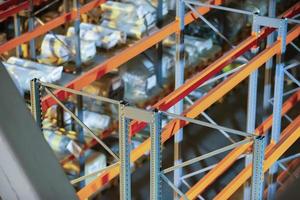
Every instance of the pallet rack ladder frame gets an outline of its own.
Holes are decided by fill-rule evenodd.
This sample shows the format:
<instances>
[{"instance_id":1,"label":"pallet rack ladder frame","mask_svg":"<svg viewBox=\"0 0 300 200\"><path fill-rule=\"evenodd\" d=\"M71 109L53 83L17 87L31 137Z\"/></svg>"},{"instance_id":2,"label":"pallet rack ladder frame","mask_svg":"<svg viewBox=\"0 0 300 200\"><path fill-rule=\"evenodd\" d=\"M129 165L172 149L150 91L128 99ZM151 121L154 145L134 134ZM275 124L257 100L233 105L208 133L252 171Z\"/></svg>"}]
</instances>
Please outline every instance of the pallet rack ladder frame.
<instances>
[{"instance_id":1,"label":"pallet rack ladder frame","mask_svg":"<svg viewBox=\"0 0 300 200\"><path fill-rule=\"evenodd\" d=\"M99 96L91 95L87 93L56 85L49 83L42 82L37 79L33 79L31 82L31 89L30 93L32 105L31 103L31 112L38 126L42 129L41 120L42 120L41 103L41 92L45 90L57 103L60 106L68 113L69 113L72 118L83 128L87 130L87 132L111 155L115 158L116 162L100 170L91 173L86 175L83 175L78 178L71 180L71 184L81 183L84 180L88 178L99 174L106 170L113 168L120 164L120 160L118 156L102 141L98 138L96 134L91 131L83 122L79 117L63 104L53 93L50 89L60 89L74 94L83 96L97 100L117 105L121 105L118 101L111 99Z\"/></svg>"},{"instance_id":2,"label":"pallet rack ladder frame","mask_svg":"<svg viewBox=\"0 0 300 200\"><path fill-rule=\"evenodd\" d=\"M130 132L129 128L131 120L140 120L150 124L150 133L152 136L159 137L160 127L161 122L157 112L152 112L137 108L129 106L126 102L122 101L119 105L119 137L120 141L119 145L120 153L120 200L131 200L131 160L130 156L131 148L130 136ZM150 181L151 189L151 198L157 197L159 193L160 189L158 184L159 178L156 174L152 183L152 179L153 175L157 171L159 163L155 161L159 159L156 156L154 161L152 156L151 165L151 183ZM151 154L153 155L153 151Z\"/></svg>"},{"instance_id":3,"label":"pallet rack ladder frame","mask_svg":"<svg viewBox=\"0 0 300 200\"><path fill-rule=\"evenodd\" d=\"M278 38L281 42L281 52L276 55L276 68L275 75L274 98L273 111L274 119L272 125L271 139L277 143L279 142L281 130L281 120L282 102L284 79L284 56L286 49L287 24L287 19L280 19L264 17L255 15L253 20L255 24L257 30L259 30L260 26L266 26L276 28L278 32ZM276 189L276 180L275 176L278 170L278 166L275 162L274 165L270 168L269 173L269 180L268 178L269 183L268 190L268 199L271 200L275 199Z\"/></svg>"},{"instance_id":4,"label":"pallet rack ladder frame","mask_svg":"<svg viewBox=\"0 0 300 200\"><path fill-rule=\"evenodd\" d=\"M248 90L247 114L247 121L246 128L247 132L249 132L253 133L255 130L256 126L257 96L258 75L258 68L251 73L249 77ZM250 200L251 194L251 188L250 183L251 182L247 181L244 186L243 197L244 200ZM252 25L252 33L256 36L258 36L260 28L257 28L255 20L253 20ZM252 161L252 154L249 154L245 156L245 166L248 166ZM259 47L255 46L251 48L251 52L255 55L259 51Z\"/></svg>"}]
</instances>

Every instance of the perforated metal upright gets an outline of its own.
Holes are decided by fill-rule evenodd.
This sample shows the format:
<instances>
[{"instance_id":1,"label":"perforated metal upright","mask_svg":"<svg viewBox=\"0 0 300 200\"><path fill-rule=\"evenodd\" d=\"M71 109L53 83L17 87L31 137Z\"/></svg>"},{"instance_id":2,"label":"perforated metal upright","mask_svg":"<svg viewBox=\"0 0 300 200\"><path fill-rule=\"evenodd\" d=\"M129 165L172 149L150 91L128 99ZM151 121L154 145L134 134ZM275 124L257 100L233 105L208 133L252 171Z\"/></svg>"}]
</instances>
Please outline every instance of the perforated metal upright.
<instances>
[{"instance_id":1,"label":"perforated metal upright","mask_svg":"<svg viewBox=\"0 0 300 200\"><path fill-rule=\"evenodd\" d=\"M119 149L120 155L119 153L120 163L120 199L123 200L131 200L131 185L130 154L131 146L129 136L129 124L130 120L126 117L125 111L126 103L122 101L119 105Z\"/></svg>"},{"instance_id":2,"label":"perforated metal upright","mask_svg":"<svg viewBox=\"0 0 300 200\"><path fill-rule=\"evenodd\" d=\"M265 136L258 136L254 138L253 151L253 161L251 187L251 200L259 200L263 199L264 180L263 165L264 160L265 146L266 140Z\"/></svg>"},{"instance_id":3,"label":"perforated metal upright","mask_svg":"<svg viewBox=\"0 0 300 200\"><path fill-rule=\"evenodd\" d=\"M31 112L33 117L36 122L36 124L40 127L42 127L42 123L41 98L41 85L38 79L32 79L30 83L30 90L31 108Z\"/></svg>"},{"instance_id":4,"label":"perforated metal upright","mask_svg":"<svg viewBox=\"0 0 300 200\"><path fill-rule=\"evenodd\" d=\"M150 200L160 200L162 199L161 188L161 174L160 176L161 170L161 164L162 160L161 155L162 157L161 150L161 117L160 112L156 111L152 113L152 121L150 125L151 148L150 157Z\"/></svg>"}]
</instances>

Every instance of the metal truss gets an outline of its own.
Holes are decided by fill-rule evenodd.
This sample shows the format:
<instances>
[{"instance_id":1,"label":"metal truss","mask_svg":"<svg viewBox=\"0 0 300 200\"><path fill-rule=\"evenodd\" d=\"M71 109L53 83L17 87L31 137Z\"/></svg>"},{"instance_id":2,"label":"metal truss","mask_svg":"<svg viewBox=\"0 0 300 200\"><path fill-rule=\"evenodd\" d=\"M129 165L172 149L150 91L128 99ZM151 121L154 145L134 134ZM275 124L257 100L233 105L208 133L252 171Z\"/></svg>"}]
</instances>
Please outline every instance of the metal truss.
<instances>
[{"instance_id":1,"label":"metal truss","mask_svg":"<svg viewBox=\"0 0 300 200\"><path fill-rule=\"evenodd\" d=\"M221 70L226 64L230 63L235 56L237 57L241 55L251 47L274 30L271 28L263 28L258 36L253 35L236 48L216 61L206 69L199 73L199 75L192 78L179 88L153 106L161 110L165 110L173 105L203 83L218 70ZM232 75L223 83L218 86L201 99L195 102L195 104L183 113L184 116L193 118L202 112L211 105L219 98L226 94L231 89L236 85L243 80L254 70L258 68L270 58L281 51L281 41L276 41L273 45L256 56L244 67L236 73ZM105 177L109 177L109 180L119 174L119 168L114 168L101 176L89 185L78 192L78 194L81 198L85 198L97 190L94 188L99 188L108 181ZM189 123L180 123L180 120L173 120L163 129L162 136L162 142L164 142L174 134L182 127ZM136 149L134 149L131 153L132 160L134 161L144 154L146 152L150 150L150 139L144 142ZM146 125L146 124L142 122L133 121L131 125L131 136ZM287 43L289 43L299 35L299 27L295 27L287 36ZM284 16L289 17L295 14L300 6L300 4L298 4L290 10L285 13Z\"/></svg>"},{"instance_id":2,"label":"metal truss","mask_svg":"<svg viewBox=\"0 0 300 200\"><path fill-rule=\"evenodd\" d=\"M225 149L234 149L224 158L229 157L226 161L222 160L205 176L209 177L203 185L203 178L184 195L166 176L161 173L160 164L160 145L177 133L182 128L190 123L196 123L227 132L238 132L223 127L193 119L203 112L237 85L248 77L252 77L252 91L256 91L254 86L257 81L256 70L276 54L284 53L285 47L300 35L300 26L294 27L289 33L285 33L285 28L279 28L280 37L266 49L254 56L249 62L229 76L225 81L221 83L202 98L194 102L192 106L182 113L171 114L164 111L173 106L220 71L228 64L249 50L255 48L260 41L265 38L277 28L276 22L287 23L282 20L254 15L244 11L218 6L224 1L216 0L212 5L204 4L183 16L183 14L178 15L176 20L145 38L113 57L98 65L88 72L83 74L63 87L37 81L31 81L32 93L31 98L33 103L32 111L36 120L41 119L41 111L54 104L59 104L68 112L70 111L60 102L73 93L85 96L91 96L78 91L106 73L118 67L140 53L144 51L173 33L182 31L184 27L213 8L226 10L254 16L254 24L258 23L253 29L255 33L194 77L184 83L179 81L176 90L153 106L160 111L150 111L138 110L118 102L110 102L119 104L120 112L120 127L124 129L120 133L120 157L114 155L106 145L86 127L76 115L70 113L73 118L84 128L116 159L115 163L100 171L95 173L100 175L97 179L80 190L77 194L81 200L89 197L106 183L120 173L121 181L121 199L130 199L130 162L134 162L146 152L151 150L151 195L151 199L161 198L159 185L163 179L183 198L192 199L198 197L201 192L212 183L214 179L227 169L232 163L253 144L249 142L236 146L237 142ZM282 105L282 97L279 92L274 100L274 116L267 118L265 122L255 130L255 118L249 116L249 124L246 133L237 133L244 136L254 138L254 150L255 158L253 163L245 168L247 174L235 178L244 182L253 175L253 184L262 179L262 175L299 136L298 118L280 135L280 124L272 128L276 144L272 141L267 148L266 158L263 160L264 140L254 134L261 135L274 124L284 114L300 99L300 93L296 92L286 103ZM44 25L33 28L31 32L25 33L0 46L0 53L10 50L41 35L66 22L78 19L78 15L89 11L105 1L95 0L76 10L65 14ZM147 125L147 123L151 123L151 137L144 142L136 149L130 152L128 143L130 137ZM160 114L172 115L176 118L172 120L160 131ZM286 12L280 17L290 18L299 13L300 3L298 3ZM262 192L262 184L254 184L252 188L252 199L260 199ZM277 77L282 77L284 67L282 64L283 56L277 56ZM233 182L233 191L220 193L216 198L229 197L237 186L237 182ZM182 36L178 33L177 52L179 52L183 43ZM174 166L174 170L194 162L187 161ZM137 121L132 113L142 113L149 117L139 117ZM44 88L48 96L41 99L40 88ZM94 174L94 173L73 181L72 183L76 183ZM280 90L282 79L279 78L276 88ZM257 99L249 94L249 103ZM258 27L272 24L271 27L266 27L258 31ZM93 97L99 100L106 101L111 101L101 97ZM270 20L276 23L260 23L265 20ZM180 62L177 72L182 71ZM187 0L185 2L190 4L195 3ZM204 157L195 158L196 162ZM55 93L49 88L56 89ZM275 111L277 105L281 106ZM179 58L181 53L176 53ZM253 110L249 105L248 110ZM128 119L133 119L131 124ZM195 17L195 11L199 14ZM296 22L289 19L288 22ZM227 185L229 189L232 184Z\"/></svg>"},{"instance_id":3,"label":"metal truss","mask_svg":"<svg viewBox=\"0 0 300 200\"><path fill-rule=\"evenodd\" d=\"M263 172L265 172L271 167L273 163L277 161L280 157L300 136L300 118L299 116L282 132L280 142L276 144L272 143L268 145L266 153L265 152L266 158L264 164ZM253 166L249 165L224 188L214 199L228 199L249 177L250 179L251 173L252 167Z\"/></svg>"},{"instance_id":4,"label":"metal truss","mask_svg":"<svg viewBox=\"0 0 300 200\"><path fill-rule=\"evenodd\" d=\"M166 177L166 174L175 170L192 164L216 155L230 150L249 143L254 140L254 158L255 162L253 164L254 173L253 178L253 183L257 183L252 186L253 190L252 199L258 199L257 197L262 196L263 187L261 179L263 178L262 174L263 168L263 159L262 155L264 155L264 145L265 141L264 136L257 136L252 134L244 133L240 133L240 131L230 130L230 133L242 135L246 137L246 139L240 141L222 148L216 150L211 152L181 163L164 169L160 169L156 171L156 174L151 173L151 183L155 182L154 181L154 177L160 176L176 193L178 193L181 198L186 199L190 199ZM159 149L161 145L160 141L160 137L155 137L151 134L151 156L157 158L161 158L161 151L156 149ZM166 112L161 112L161 114L184 121L188 121L195 124L208 126L199 120L192 119L178 115ZM151 166L156 164L156 169L160 167L161 160L152 159ZM209 125L210 128L220 129L220 127L213 125ZM161 195L157 195L154 199L162 199ZM161 187L160 185L155 187ZM229 132L229 130L226 131Z\"/></svg>"},{"instance_id":5,"label":"metal truss","mask_svg":"<svg viewBox=\"0 0 300 200\"><path fill-rule=\"evenodd\" d=\"M42 120L43 118L41 108L41 95L44 91L54 99L57 103L60 106L84 129L85 129L88 134L113 157L115 158L115 162L109 166L105 167L105 168L95 172L77 178L70 181L71 184L75 184L79 183L88 178L93 176L98 175L119 165L121 161L120 161L123 157L120 156L120 158L88 127L83 123L82 119L78 119L80 118L68 108L53 94L52 89L59 89L67 91L73 94L82 96L109 103L118 105L122 105L118 101L103 97L99 96L95 96L90 94L75 90L48 83L42 82L37 79L33 79L31 82L31 89L30 93L31 99L31 112L36 122L41 129L43 129L42 124ZM80 161L84 156L81 151L79 158ZM78 137L84 137L80 136L81 132ZM122 151L119 153L122 155ZM120 134L120 138L122 138L121 136Z\"/></svg>"}]
</instances>

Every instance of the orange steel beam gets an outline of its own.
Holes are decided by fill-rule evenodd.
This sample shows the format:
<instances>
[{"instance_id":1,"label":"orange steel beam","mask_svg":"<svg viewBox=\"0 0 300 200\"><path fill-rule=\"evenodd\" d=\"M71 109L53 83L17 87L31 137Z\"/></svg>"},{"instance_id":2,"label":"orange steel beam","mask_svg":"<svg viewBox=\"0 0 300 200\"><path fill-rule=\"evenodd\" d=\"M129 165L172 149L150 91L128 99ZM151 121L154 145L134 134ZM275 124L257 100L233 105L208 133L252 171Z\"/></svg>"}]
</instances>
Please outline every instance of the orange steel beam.
<instances>
[{"instance_id":1,"label":"orange steel beam","mask_svg":"<svg viewBox=\"0 0 300 200\"><path fill-rule=\"evenodd\" d=\"M276 144L274 146L270 151L266 152L266 158L264 162L263 171L266 172L272 165L275 162L289 149L289 147L293 145L297 140L300 136L300 117L298 116L282 133L282 135L280 141ZM214 199L216 200L220 200L227 199L240 187L251 177L252 173L252 163L245 168L219 193L218 194Z\"/></svg>"},{"instance_id":2,"label":"orange steel beam","mask_svg":"<svg viewBox=\"0 0 300 200\"><path fill-rule=\"evenodd\" d=\"M287 167L288 170L285 170L281 172L278 176L276 180L277 180L278 183L280 183L280 185L278 189L278 191L281 190L282 186L282 184L283 184L288 180L291 175L290 172L294 170L296 170L297 167L300 166L300 158L296 158L295 160L291 161L291 162ZM264 193L264 200L267 196L268 188L265 188Z\"/></svg>"},{"instance_id":3,"label":"orange steel beam","mask_svg":"<svg viewBox=\"0 0 300 200\"><path fill-rule=\"evenodd\" d=\"M183 115L190 118L194 118L196 117L214 103L218 101L218 99L222 97L247 77L251 74L251 72L257 69L262 65L270 58L281 51L281 41L279 40L272 45L256 56L245 66L226 80L210 91L207 95L195 102L193 106L192 106L183 113ZM84 199L87 198L100 189L103 185L107 183L119 174L119 165L113 168L104 172L95 180L86 186L77 193L80 199ZM181 128L188 124L188 122L183 121L176 119L174 119L167 124L163 129L162 136L162 142L164 142L172 136ZM131 152L131 162L134 162L143 155L150 150L150 140L149 138ZM300 25L299 27L294 28L288 33L286 42L288 44L300 35Z\"/></svg>"},{"instance_id":4,"label":"orange steel beam","mask_svg":"<svg viewBox=\"0 0 300 200\"><path fill-rule=\"evenodd\" d=\"M6 19L6 18L11 16L19 12L28 8L29 8L29 1L24 1L17 5L14 5L2 11L0 11L0 21Z\"/></svg>"},{"instance_id":5,"label":"orange steel beam","mask_svg":"<svg viewBox=\"0 0 300 200\"><path fill-rule=\"evenodd\" d=\"M6 1L5 1L1 3L0 4L0 9L1 11L4 10L8 9L9 7L14 5L19 2L16 0L8 0Z\"/></svg>"},{"instance_id":6,"label":"orange steel beam","mask_svg":"<svg viewBox=\"0 0 300 200\"><path fill-rule=\"evenodd\" d=\"M256 36L249 36L246 40L224 55L218 59L208 67L202 70L201 74L196 76L191 79L187 80L185 84L177 90L174 91L166 97L162 99L151 107L161 110L166 110L172 106L181 99L203 83L216 73L220 71L227 65L246 51L257 44L275 29L263 28L260 33ZM148 125L146 123L137 121L136 119L132 121L130 131L132 137L136 133ZM279 18L284 17L292 17L296 13L300 12L300 2L299 2L283 13ZM60 162L63 163L74 158L75 157L71 156ZM90 147L97 143L93 141L94 142L86 147Z\"/></svg>"},{"instance_id":7,"label":"orange steel beam","mask_svg":"<svg viewBox=\"0 0 300 200\"><path fill-rule=\"evenodd\" d=\"M258 44L262 40L267 37L267 35L271 33L274 29L268 28L263 28L260 33L256 36L253 35L249 37L229 52L225 54L203 70L202 69L201 73L186 81L184 85L167 96L151 107L161 110L166 110L177 103L178 101L182 99L202 84L211 77L220 71L238 57L240 56L252 47ZM300 12L300 2L299 2L293 6L281 15L280 14L279 18L286 17L291 17ZM147 125L146 123L135 120L131 124L131 135L133 135Z\"/></svg>"},{"instance_id":8,"label":"orange steel beam","mask_svg":"<svg viewBox=\"0 0 300 200\"><path fill-rule=\"evenodd\" d=\"M200 194L208 187L221 175L235 162L240 155L241 155L251 147L252 143L248 143L250 144L245 144L234 149L228 154L211 170L203 177L193 186L190 188L186 194L187 197L191 199L195 198ZM282 115L286 114L294 105L300 101L300 90L295 93L287 100L284 103L282 109ZM260 135L261 135L266 132L266 131L272 127L273 115L271 115L259 126L255 129L255 134Z\"/></svg>"},{"instance_id":9,"label":"orange steel beam","mask_svg":"<svg viewBox=\"0 0 300 200\"><path fill-rule=\"evenodd\" d=\"M128 61L167 37L175 32L179 31L179 21L177 18L176 20L160 29L149 36L142 39L137 42L116 55L108 59L102 63L98 65L89 71L83 74L66 85L65 87L74 89L79 90L86 86L90 84L94 81L98 79L108 72L113 70L117 68ZM45 111L47 108L56 103L50 96L46 96L46 97L42 99L42 109ZM60 100L65 100L71 94L63 90L58 90L54 92ZM198 16L194 16L192 12L190 12L185 15L185 25L189 24L195 20ZM197 10L204 15L210 11L210 8L202 7ZM220 0L216 0L212 3L215 5L219 5L224 1Z\"/></svg>"},{"instance_id":10,"label":"orange steel beam","mask_svg":"<svg viewBox=\"0 0 300 200\"><path fill-rule=\"evenodd\" d=\"M300 158L296 158L289 164L288 165L287 169L289 170L285 170L280 173L277 178L277 182L281 182L282 183L290 176L289 171L292 171L299 166L300 166Z\"/></svg>"},{"instance_id":11,"label":"orange steel beam","mask_svg":"<svg viewBox=\"0 0 300 200\"><path fill-rule=\"evenodd\" d=\"M43 25L37 27L32 31L25 33L20 36L10 40L0 46L0 54L1 54L14 48L19 45L20 45L48 32L53 29L68 22L72 21L76 19L77 15L76 11L72 11L64 14ZM83 14L95 8L101 4L105 2L105 0L93 0L80 8L79 10L80 14Z\"/></svg>"}]
</instances>

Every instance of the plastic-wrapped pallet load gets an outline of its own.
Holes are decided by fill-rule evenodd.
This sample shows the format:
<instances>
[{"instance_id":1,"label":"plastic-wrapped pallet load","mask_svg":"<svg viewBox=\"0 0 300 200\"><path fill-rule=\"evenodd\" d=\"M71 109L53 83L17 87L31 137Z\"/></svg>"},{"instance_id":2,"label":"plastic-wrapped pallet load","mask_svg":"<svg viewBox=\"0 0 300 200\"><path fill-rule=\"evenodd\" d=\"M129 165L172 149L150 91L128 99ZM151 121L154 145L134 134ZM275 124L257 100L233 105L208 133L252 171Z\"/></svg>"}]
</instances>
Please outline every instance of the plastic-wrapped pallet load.
<instances>
[{"instance_id":1,"label":"plastic-wrapped pallet load","mask_svg":"<svg viewBox=\"0 0 300 200\"><path fill-rule=\"evenodd\" d=\"M54 66L42 64L28 60L15 57L10 57L7 61L7 63L20 66L25 68L30 69L37 70L43 72L45 75L46 81L51 83L56 81L60 80L62 75L63 69L63 67L61 66L56 67Z\"/></svg>"},{"instance_id":2,"label":"plastic-wrapped pallet load","mask_svg":"<svg viewBox=\"0 0 300 200\"><path fill-rule=\"evenodd\" d=\"M55 133L53 130L43 130L43 134L45 139L48 143L54 152L56 156L60 159L67 155L71 153L72 154L76 157L79 157L80 153L82 150L80 146L74 141L68 137L68 136Z\"/></svg>"},{"instance_id":3,"label":"plastic-wrapped pallet load","mask_svg":"<svg viewBox=\"0 0 300 200\"><path fill-rule=\"evenodd\" d=\"M125 88L124 87L124 82L121 77L120 77L118 72L111 72L106 74L100 79L85 87L83 89L84 92L97 96L107 97L108 98L118 100L123 100ZM101 101L92 99L90 98L84 97L83 100L84 104L87 108L89 110L94 112L103 113L107 114L113 118L113 119L118 117L118 107L114 104Z\"/></svg>"},{"instance_id":4,"label":"plastic-wrapped pallet load","mask_svg":"<svg viewBox=\"0 0 300 200\"><path fill-rule=\"evenodd\" d=\"M94 172L96 172L106 167L107 165L107 160L105 154L91 150L90 150L84 155L86 155L86 159L85 163L84 172L85 175L88 175ZM95 179L96 179L97 175L90 177L85 180L85 184L87 184L91 182Z\"/></svg>"},{"instance_id":5,"label":"plastic-wrapped pallet load","mask_svg":"<svg viewBox=\"0 0 300 200\"><path fill-rule=\"evenodd\" d=\"M164 79L168 79L173 75L171 74L175 75L174 73L175 61L175 57L174 57L167 52L165 52L163 53L162 62L162 76Z\"/></svg>"},{"instance_id":6,"label":"plastic-wrapped pallet load","mask_svg":"<svg viewBox=\"0 0 300 200\"><path fill-rule=\"evenodd\" d=\"M75 49L75 42L74 37L69 37L62 35L46 34L42 42L41 49L41 53L39 57L38 58L39 62L47 64L61 64L66 62L75 61L76 50ZM86 41L81 39L80 44L81 54L81 58L82 62L87 62L91 60L95 57L96 53L96 46L94 42Z\"/></svg>"},{"instance_id":7,"label":"plastic-wrapped pallet load","mask_svg":"<svg viewBox=\"0 0 300 200\"><path fill-rule=\"evenodd\" d=\"M84 171L84 175L88 175L92 173L100 170L106 167L107 165L107 160L106 155L100 152L92 150L88 149L90 150L88 150L84 152L85 162ZM80 175L80 168L78 160L75 160L64 163L63 168L68 175L69 178L72 179L78 178ZM97 176L97 174L86 179L85 180L85 184L87 184L94 180Z\"/></svg>"},{"instance_id":8,"label":"plastic-wrapped pallet load","mask_svg":"<svg viewBox=\"0 0 300 200\"><path fill-rule=\"evenodd\" d=\"M213 44L212 39L204 39L192 36L186 35L185 36L185 41L184 39L186 58L186 65L190 67L195 67L199 62L199 56L206 50L208 50L212 48ZM165 48L165 49L168 53L175 57L176 50L175 43L176 45L174 37L170 37L163 41L163 44Z\"/></svg>"},{"instance_id":9,"label":"plastic-wrapped pallet load","mask_svg":"<svg viewBox=\"0 0 300 200\"><path fill-rule=\"evenodd\" d=\"M137 38L141 38L144 33L149 29L154 26L156 18L156 9L147 1L141 0L136 1L130 1L118 2L108 1L100 6L103 11L103 16L102 14L104 20L102 21L101 25L107 27L120 30L126 32L129 37Z\"/></svg>"},{"instance_id":10,"label":"plastic-wrapped pallet load","mask_svg":"<svg viewBox=\"0 0 300 200\"><path fill-rule=\"evenodd\" d=\"M125 93L124 98L130 102L131 103L136 103L139 101L149 98L149 93L150 95L151 90L153 90L157 84L157 79L154 70L154 64L148 59L143 55L140 55L126 64L125 66L121 68L122 78L124 80L125 86Z\"/></svg>"},{"instance_id":11,"label":"plastic-wrapped pallet load","mask_svg":"<svg viewBox=\"0 0 300 200\"><path fill-rule=\"evenodd\" d=\"M14 64L11 64L3 62L4 65L7 70L18 88L22 94L25 92L30 90L30 81L35 78L36 78L44 82L47 82L47 76L44 72L37 70L25 68Z\"/></svg>"},{"instance_id":12,"label":"plastic-wrapped pallet load","mask_svg":"<svg viewBox=\"0 0 300 200\"><path fill-rule=\"evenodd\" d=\"M251 12L256 13L262 16L266 15L268 11L268 0L246 0L245 4L240 6L244 8L243 9ZM247 25L250 26L252 25L252 21L253 17L248 16L247 19Z\"/></svg>"},{"instance_id":13,"label":"plastic-wrapped pallet load","mask_svg":"<svg viewBox=\"0 0 300 200\"><path fill-rule=\"evenodd\" d=\"M106 49L110 49L120 44L125 44L126 42L126 34L125 32L98 25L91 24L85 23L81 23L80 26L80 39L88 41L93 42L97 45L95 46ZM75 32L75 31L74 27L69 27L69 28L67 32L67 36L70 37L74 36Z\"/></svg>"},{"instance_id":14,"label":"plastic-wrapped pallet load","mask_svg":"<svg viewBox=\"0 0 300 200\"><path fill-rule=\"evenodd\" d=\"M171 1L169 0L162 0L162 13L163 15L167 15L169 10L168 5L168 1ZM153 7L157 8L159 0L152 0L150 1L149 1Z\"/></svg>"},{"instance_id":15,"label":"plastic-wrapped pallet load","mask_svg":"<svg viewBox=\"0 0 300 200\"><path fill-rule=\"evenodd\" d=\"M89 110L84 110L83 113L83 123L90 129L95 133L98 133L108 128L111 124L111 117L107 115L88 111ZM45 117L46 117L48 121L53 121L57 120L58 116L57 111L57 105L52 105L47 111ZM66 112L64 112L64 121L65 126L68 126L71 122L71 116ZM92 137L88 134L90 133L85 133L86 140L90 140L91 138Z\"/></svg>"}]
</instances>

